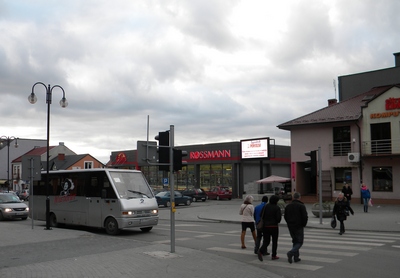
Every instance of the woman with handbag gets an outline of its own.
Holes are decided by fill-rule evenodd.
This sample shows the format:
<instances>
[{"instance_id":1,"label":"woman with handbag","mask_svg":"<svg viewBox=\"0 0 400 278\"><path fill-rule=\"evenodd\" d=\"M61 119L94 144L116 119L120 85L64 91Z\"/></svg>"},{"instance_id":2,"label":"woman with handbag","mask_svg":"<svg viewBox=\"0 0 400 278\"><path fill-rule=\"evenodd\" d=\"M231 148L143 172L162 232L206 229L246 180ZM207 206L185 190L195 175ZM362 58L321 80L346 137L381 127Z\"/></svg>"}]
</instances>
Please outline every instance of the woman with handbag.
<instances>
[{"instance_id":1,"label":"woman with handbag","mask_svg":"<svg viewBox=\"0 0 400 278\"><path fill-rule=\"evenodd\" d=\"M272 237L272 254L271 259L274 260L280 259L277 255L278 238L279 234L279 228L278 224L280 223L282 216L280 207L277 204L279 200L279 196L274 195L270 197L269 203L264 206L262 213L263 225L264 225L263 229L263 233L264 239L263 244L259 250L257 255L259 260L263 262L263 255L267 248L270 243Z\"/></svg>"},{"instance_id":2,"label":"woman with handbag","mask_svg":"<svg viewBox=\"0 0 400 278\"><path fill-rule=\"evenodd\" d=\"M335 204L333 210L333 216L337 215L336 216L337 219L340 223L340 230L339 235L341 235L346 232L345 231L344 221L348 219L347 218L346 211L350 211L352 215L354 215L354 211L353 210L350 206L347 200L342 192L340 192L335 202Z\"/></svg>"},{"instance_id":3,"label":"woman with handbag","mask_svg":"<svg viewBox=\"0 0 400 278\"><path fill-rule=\"evenodd\" d=\"M256 242L256 235L254 219L254 207L252 204L253 200L254 200L253 196L248 195L245 199L243 204L241 206L239 212L240 215L242 215L242 219L241 223L242 227L241 238L241 248L244 249L246 248L245 241L244 241L247 228L250 228L255 244Z\"/></svg>"},{"instance_id":4,"label":"woman with handbag","mask_svg":"<svg viewBox=\"0 0 400 278\"><path fill-rule=\"evenodd\" d=\"M371 196L370 191L367 186L363 183L361 187L361 196L363 200L364 208L364 212L368 212L368 207Z\"/></svg>"}]
</instances>

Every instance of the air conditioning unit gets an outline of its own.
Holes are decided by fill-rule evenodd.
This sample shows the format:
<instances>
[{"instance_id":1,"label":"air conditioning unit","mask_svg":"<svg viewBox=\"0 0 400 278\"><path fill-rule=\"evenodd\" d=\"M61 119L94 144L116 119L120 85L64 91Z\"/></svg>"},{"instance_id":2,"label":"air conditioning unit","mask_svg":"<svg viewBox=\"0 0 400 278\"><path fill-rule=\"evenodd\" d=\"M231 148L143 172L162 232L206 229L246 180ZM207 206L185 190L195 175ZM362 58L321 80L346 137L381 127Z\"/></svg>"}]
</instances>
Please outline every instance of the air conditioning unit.
<instances>
[{"instance_id":1,"label":"air conditioning unit","mask_svg":"<svg viewBox=\"0 0 400 278\"><path fill-rule=\"evenodd\" d=\"M348 162L359 162L360 158L360 153L348 153Z\"/></svg>"}]
</instances>

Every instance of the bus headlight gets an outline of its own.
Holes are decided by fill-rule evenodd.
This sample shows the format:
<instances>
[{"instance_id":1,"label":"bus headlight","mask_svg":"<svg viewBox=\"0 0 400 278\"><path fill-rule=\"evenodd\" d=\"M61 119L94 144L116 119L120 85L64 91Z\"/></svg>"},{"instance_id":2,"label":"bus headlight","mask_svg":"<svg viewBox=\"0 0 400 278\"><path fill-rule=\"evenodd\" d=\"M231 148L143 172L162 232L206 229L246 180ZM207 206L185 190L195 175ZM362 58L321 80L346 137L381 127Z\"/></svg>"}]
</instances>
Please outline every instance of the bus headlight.
<instances>
[{"instance_id":1,"label":"bus headlight","mask_svg":"<svg viewBox=\"0 0 400 278\"><path fill-rule=\"evenodd\" d=\"M132 211L124 211L123 210L122 215L130 215L128 216L134 215L134 212Z\"/></svg>"},{"instance_id":2,"label":"bus headlight","mask_svg":"<svg viewBox=\"0 0 400 278\"><path fill-rule=\"evenodd\" d=\"M157 209L153 209L152 211L151 209L151 214L158 214L158 210Z\"/></svg>"}]
</instances>

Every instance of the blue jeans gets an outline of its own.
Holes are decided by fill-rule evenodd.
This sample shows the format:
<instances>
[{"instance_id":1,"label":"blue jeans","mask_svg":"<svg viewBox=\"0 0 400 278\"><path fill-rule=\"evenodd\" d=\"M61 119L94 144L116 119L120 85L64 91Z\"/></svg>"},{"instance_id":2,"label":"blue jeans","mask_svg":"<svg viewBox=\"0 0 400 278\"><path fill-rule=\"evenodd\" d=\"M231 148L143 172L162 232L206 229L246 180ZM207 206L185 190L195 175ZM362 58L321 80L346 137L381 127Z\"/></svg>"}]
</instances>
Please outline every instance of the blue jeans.
<instances>
[{"instance_id":1,"label":"blue jeans","mask_svg":"<svg viewBox=\"0 0 400 278\"><path fill-rule=\"evenodd\" d=\"M292 242L293 244L292 249L288 252L293 255L295 259L298 259L299 257L299 250L302 246L304 241L304 228L290 229L289 227L289 231L292 238Z\"/></svg>"},{"instance_id":2,"label":"blue jeans","mask_svg":"<svg viewBox=\"0 0 400 278\"><path fill-rule=\"evenodd\" d=\"M371 198L363 198L364 210L364 212L368 212L368 207L369 199Z\"/></svg>"}]
</instances>

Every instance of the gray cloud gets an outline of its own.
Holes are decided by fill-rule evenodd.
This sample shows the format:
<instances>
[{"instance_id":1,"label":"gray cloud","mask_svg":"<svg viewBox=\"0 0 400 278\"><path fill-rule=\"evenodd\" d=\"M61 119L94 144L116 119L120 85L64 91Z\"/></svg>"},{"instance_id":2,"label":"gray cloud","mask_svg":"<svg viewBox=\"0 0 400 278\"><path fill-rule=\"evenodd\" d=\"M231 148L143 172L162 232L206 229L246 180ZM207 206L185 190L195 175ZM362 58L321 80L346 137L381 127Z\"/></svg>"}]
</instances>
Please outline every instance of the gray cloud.
<instances>
[{"instance_id":1,"label":"gray cloud","mask_svg":"<svg viewBox=\"0 0 400 278\"><path fill-rule=\"evenodd\" d=\"M136 148L136 140L146 140L147 117L150 116L150 138L171 125L175 126L175 144L182 145L219 142L269 136L276 139L277 144L290 144L289 133L275 128L279 124L321 108L327 105L327 99L335 97L332 81L341 75L394 66L393 52L398 52L400 19L395 15L400 5L397 1L320 1L312 0L272 2L259 0L235 1L186 1L166 0L161 2L116 0L111 2L85 1L69 1L55 4L47 0L31 2L17 1L0 1L0 111L2 134L24 138L46 139L46 105L43 85L34 87L39 101L33 106L26 99L36 81L63 86L70 104L65 110L58 106L62 93L55 87L51 109L51 144L62 142L78 153L90 153L106 163L111 151Z\"/></svg>"}]
</instances>

